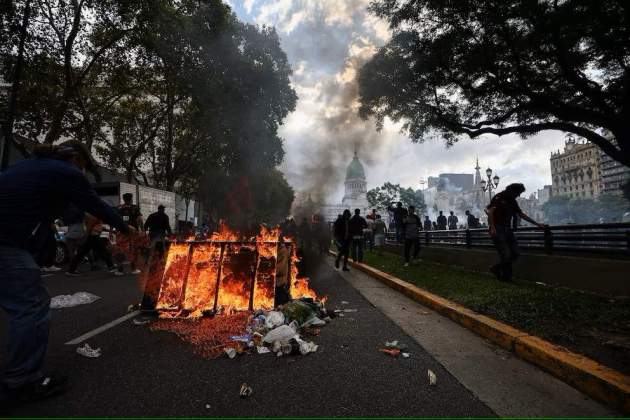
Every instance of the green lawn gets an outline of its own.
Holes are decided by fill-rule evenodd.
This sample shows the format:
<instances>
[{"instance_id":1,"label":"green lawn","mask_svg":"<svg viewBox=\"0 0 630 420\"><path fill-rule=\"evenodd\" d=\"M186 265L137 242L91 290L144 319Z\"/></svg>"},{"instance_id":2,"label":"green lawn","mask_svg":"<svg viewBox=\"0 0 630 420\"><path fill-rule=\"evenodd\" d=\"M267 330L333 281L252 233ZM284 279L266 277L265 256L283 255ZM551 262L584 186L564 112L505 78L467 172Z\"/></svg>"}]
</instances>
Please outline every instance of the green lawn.
<instances>
[{"instance_id":1,"label":"green lawn","mask_svg":"<svg viewBox=\"0 0 630 420\"><path fill-rule=\"evenodd\" d=\"M504 322L532 334L537 335L585 354L604 363L625 371L630 371L630 357L627 349L615 348L603 343L613 340L625 343L630 337L630 299L618 300L567 289L543 286L528 282L502 283L489 274L471 271L461 268L422 261L405 268L401 257L390 253L384 253L380 256L366 252L365 263L436 294L459 303L473 310Z\"/></svg>"}]
</instances>

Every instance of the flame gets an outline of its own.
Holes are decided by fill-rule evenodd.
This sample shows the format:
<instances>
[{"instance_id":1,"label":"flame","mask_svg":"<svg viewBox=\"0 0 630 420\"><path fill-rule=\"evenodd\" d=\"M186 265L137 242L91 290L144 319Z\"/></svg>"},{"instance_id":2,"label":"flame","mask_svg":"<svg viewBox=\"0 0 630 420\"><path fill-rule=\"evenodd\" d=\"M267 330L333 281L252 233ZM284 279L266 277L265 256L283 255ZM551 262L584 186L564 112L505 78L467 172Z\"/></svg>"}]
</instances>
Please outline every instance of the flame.
<instances>
[{"instance_id":1,"label":"flame","mask_svg":"<svg viewBox=\"0 0 630 420\"><path fill-rule=\"evenodd\" d=\"M255 237L247 238L230 229L222 221L218 231L213 233L208 240L183 241L170 243L165 263L156 306L162 318L177 317L185 317L196 318L208 313L240 311L255 309L270 309L274 307L277 274L283 268L279 266L279 247L285 247L284 256L290 251L290 258L283 257L283 261L289 264L288 282L291 296L295 299L300 298L317 298L316 293L309 286L307 278L298 278L296 247L294 241L289 238L281 238L280 229L262 226Z\"/></svg>"}]
</instances>

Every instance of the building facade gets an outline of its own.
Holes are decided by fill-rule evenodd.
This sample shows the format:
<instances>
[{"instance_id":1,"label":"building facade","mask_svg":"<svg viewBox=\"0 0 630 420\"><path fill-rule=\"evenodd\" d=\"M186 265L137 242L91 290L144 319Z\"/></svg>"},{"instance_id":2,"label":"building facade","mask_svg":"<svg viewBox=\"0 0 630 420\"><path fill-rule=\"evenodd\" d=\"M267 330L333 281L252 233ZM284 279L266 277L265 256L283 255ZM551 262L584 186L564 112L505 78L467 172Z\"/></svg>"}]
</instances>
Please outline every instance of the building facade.
<instances>
[{"instance_id":1,"label":"building facade","mask_svg":"<svg viewBox=\"0 0 630 420\"><path fill-rule=\"evenodd\" d=\"M364 168L358 157L357 153L355 152L352 160L346 170L346 175L344 185L344 195L340 204L326 204L319 206L323 217L327 221L331 222L337 219L338 215L343 213L344 209L349 209L354 215L354 210L358 208L364 216L369 213L369 204L367 198L367 182Z\"/></svg>"},{"instance_id":2,"label":"building facade","mask_svg":"<svg viewBox=\"0 0 630 420\"><path fill-rule=\"evenodd\" d=\"M565 143L565 147L563 151L552 152L550 160L552 181L551 195L555 196L568 197L574 199L596 199L602 191L601 178L601 156L600 149L594 144L589 142L579 143L572 139L568 139Z\"/></svg>"},{"instance_id":3,"label":"building facade","mask_svg":"<svg viewBox=\"0 0 630 420\"><path fill-rule=\"evenodd\" d=\"M602 192L608 194L621 195L622 193L621 187L626 183L630 181L630 167L624 165L613 159L602 151L600 156L601 162L601 178ZM611 142L616 145L616 142L612 138Z\"/></svg>"}]
</instances>

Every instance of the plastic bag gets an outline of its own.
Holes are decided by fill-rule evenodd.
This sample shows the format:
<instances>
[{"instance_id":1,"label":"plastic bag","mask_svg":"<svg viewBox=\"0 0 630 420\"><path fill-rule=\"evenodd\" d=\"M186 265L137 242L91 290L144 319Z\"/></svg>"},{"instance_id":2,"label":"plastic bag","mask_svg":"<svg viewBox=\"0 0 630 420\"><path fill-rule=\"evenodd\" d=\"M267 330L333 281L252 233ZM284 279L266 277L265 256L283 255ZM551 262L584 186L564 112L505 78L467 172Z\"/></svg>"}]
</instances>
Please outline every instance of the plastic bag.
<instances>
[{"instance_id":1,"label":"plastic bag","mask_svg":"<svg viewBox=\"0 0 630 420\"><path fill-rule=\"evenodd\" d=\"M294 300L284 305L283 313L287 320L296 321L300 326L309 319L314 316L316 312L311 305L307 303L300 300Z\"/></svg>"},{"instance_id":2,"label":"plastic bag","mask_svg":"<svg viewBox=\"0 0 630 420\"><path fill-rule=\"evenodd\" d=\"M297 336L296 330L291 327L287 325L282 325L268 332L263 338L263 342L268 343L273 343L277 341L282 344L287 343L293 338Z\"/></svg>"},{"instance_id":3,"label":"plastic bag","mask_svg":"<svg viewBox=\"0 0 630 420\"><path fill-rule=\"evenodd\" d=\"M52 298L51 297L50 308L55 309L63 308L72 307L85 304L89 304L101 298L95 295L88 292L78 292L72 295L59 295Z\"/></svg>"},{"instance_id":4,"label":"plastic bag","mask_svg":"<svg viewBox=\"0 0 630 420\"><path fill-rule=\"evenodd\" d=\"M284 324L285 322L285 317L283 313L278 311L272 311L268 312L265 318L265 327L270 330Z\"/></svg>"},{"instance_id":5,"label":"plastic bag","mask_svg":"<svg viewBox=\"0 0 630 420\"><path fill-rule=\"evenodd\" d=\"M100 348L91 348L91 346L87 343L86 343L82 346L77 348L76 351L79 354L85 357L92 358L96 358L100 357L102 353Z\"/></svg>"}]
</instances>

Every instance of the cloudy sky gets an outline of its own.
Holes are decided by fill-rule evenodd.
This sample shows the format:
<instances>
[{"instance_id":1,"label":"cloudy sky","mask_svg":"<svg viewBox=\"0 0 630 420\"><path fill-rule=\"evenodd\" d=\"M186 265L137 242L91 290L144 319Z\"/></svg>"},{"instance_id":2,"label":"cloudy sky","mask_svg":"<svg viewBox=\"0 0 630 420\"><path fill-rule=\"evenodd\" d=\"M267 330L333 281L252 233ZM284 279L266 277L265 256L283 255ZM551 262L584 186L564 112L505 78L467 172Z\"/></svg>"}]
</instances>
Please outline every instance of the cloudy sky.
<instances>
[{"instance_id":1,"label":"cloudy sky","mask_svg":"<svg viewBox=\"0 0 630 420\"><path fill-rule=\"evenodd\" d=\"M366 170L369 189L388 181L408 187L420 188L420 180L446 172L457 173L473 173L477 155L483 170L489 166L502 178L501 184L506 185L511 182L523 182L530 192L550 183L549 155L551 151L561 148L564 142L564 134L556 132L545 132L523 141L517 136L491 137L472 140L466 139L447 149L440 139L428 140L421 144L414 144L392 123L387 123L381 132L376 131L373 122L360 120L357 115L356 71L390 36L387 25L367 12L368 0L227 0L241 20L276 27L294 72L292 82L299 97L296 111L290 114L280 132L285 142L286 158L281 168L296 191L307 191L329 202L339 202L343 193L343 180L345 169L356 147Z\"/></svg>"}]
</instances>

